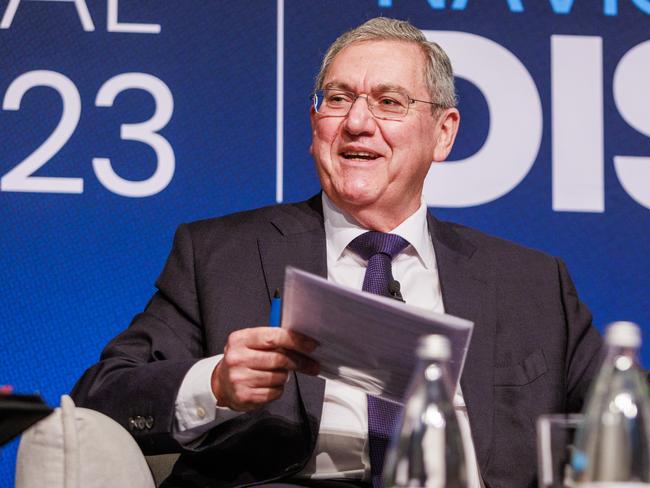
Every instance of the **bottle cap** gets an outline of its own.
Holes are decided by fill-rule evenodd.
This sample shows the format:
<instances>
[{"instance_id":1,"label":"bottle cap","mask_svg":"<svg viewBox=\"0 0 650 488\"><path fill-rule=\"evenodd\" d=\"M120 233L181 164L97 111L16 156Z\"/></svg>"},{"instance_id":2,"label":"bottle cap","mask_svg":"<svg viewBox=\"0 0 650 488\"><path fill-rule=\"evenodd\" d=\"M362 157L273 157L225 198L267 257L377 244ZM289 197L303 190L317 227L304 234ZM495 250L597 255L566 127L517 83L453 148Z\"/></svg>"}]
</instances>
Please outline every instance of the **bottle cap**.
<instances>
[{"instance_id":1,"label":"bottle cap","mask_svg":"<svg viewBox=\"0 0 650 488\"><path fill-rule=\"evenodd\" d=\"M619 321L609 324L606 330L605 339L608 345L619 347L634 348L638 348L641 343L641 334L639 326L633 322Z\"/></svg>"},{"instance_id":2,"label":"bottle cap","mask_svg":"<svg viewBox=\"0 0 650 488\"><path fill-rule=\"evenodd\" d=\"M427 335L420 338L417 349L417 354L420 358L427 359L436 359L447 360L450 356L450 341L444 336L436 334L430 334L432 335Z\"/></svg>"}]
</instances>

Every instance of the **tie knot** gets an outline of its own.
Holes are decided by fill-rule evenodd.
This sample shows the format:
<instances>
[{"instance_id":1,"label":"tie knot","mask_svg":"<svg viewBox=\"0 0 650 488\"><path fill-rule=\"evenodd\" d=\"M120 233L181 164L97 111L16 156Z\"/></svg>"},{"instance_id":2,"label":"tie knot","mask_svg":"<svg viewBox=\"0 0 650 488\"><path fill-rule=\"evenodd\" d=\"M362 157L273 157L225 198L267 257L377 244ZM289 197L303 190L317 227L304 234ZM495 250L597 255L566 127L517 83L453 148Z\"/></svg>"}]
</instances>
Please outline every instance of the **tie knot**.
<instances>
[{"instance_id":1,"label":"tie knot","mask_svg":"<svg viewBox=\"0 0 650 488\"><path fill-rule=\"evenodd\" d=\"M348 247L354 252L367 261L373 256L380 253L387 255L392 259L401 252L409 245L408 241L398 235L374 231L368 231L351 241Z\"/></svg>"}]
</instances>

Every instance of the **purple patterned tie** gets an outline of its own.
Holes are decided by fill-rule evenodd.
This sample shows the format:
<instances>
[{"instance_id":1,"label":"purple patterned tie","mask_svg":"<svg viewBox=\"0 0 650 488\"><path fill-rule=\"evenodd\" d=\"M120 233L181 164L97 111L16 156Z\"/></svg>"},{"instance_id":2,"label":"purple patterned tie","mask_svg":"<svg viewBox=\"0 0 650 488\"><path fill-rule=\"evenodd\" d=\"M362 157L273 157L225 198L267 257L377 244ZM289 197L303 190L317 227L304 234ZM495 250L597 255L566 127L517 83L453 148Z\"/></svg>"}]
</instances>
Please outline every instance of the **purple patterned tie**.
<instances>
[{"instance_id":1,"label":"purple patterned tie","mask_svg":"<svg viewBox=\"0 0 650 488\"><path fill-rule=\"evenodd\" d=\"M390 296L389 284L393 279L391 268L392 259L409 245L408 241L397 235L373 231L369 231L356 238L347 246L353 251L368 262L362 290L379 295ZM373 488L379 488L383 487L382 476L382 471L385 451L396 426L401 409L399 405L368 395L368 417L369 453Z\"/></svg>"}]
</instances>

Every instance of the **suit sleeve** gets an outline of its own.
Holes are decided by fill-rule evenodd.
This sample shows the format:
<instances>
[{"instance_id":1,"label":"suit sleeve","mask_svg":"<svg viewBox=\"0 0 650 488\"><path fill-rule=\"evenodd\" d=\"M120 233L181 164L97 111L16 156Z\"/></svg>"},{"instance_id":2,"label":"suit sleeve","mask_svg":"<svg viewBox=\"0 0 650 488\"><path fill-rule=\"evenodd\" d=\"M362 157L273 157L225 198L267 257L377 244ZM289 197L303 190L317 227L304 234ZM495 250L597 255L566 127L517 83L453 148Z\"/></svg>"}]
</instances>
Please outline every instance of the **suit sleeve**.
<instances>
[{"instance_id":1,"label":"suit sleeve","mask_svg":"<svg viewBox=\"0 0 650 488\"><path fill-rule=\"evenodd\" d=\"M566 373L565 371L567 399L566 412L577 412L581 411L591 383L596 376L601 363L604 350L602 338L598 332L592 324L592 315L585 305L579 300L576 289L564 263L557 258L560 285L567 328Z\"/></svg>"},{"instance_id":2,"label":"suit sleeve","mask_svg":"<svg viewBox=\"0 0 650 488\"><path fill-rule=\"evenodd\" d=\"M158 290L148 304L144 312L135 317L129 327L110 342L103 351L99 362L87 370L74 387L72 395L77 405L97 410L110 416L132 433L146 454L176 451L180 448L172 436L175 418L175 399L185 374L204 355L202 338L201 315L197 297L192 240L188 227L183 225L177 229L172 250L164 269L156 284Z\"/></svg>"}]
</instances>

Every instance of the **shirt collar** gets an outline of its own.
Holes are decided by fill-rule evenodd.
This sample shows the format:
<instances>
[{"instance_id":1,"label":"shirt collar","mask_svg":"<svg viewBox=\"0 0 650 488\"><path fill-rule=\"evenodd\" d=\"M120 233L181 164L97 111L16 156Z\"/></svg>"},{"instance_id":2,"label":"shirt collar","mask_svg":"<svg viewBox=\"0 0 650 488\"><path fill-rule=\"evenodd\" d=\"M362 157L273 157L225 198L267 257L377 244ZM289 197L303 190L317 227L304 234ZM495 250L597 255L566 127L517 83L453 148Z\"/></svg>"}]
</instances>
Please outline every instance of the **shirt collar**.
<instances>
[{"instance_id":1,"label":"shirt collar","mask_svg":"<svg viewBox=\"0 0 650 488\"><path fill-rule=\"evenodd\" d=\"M332 251L332 257L338 261L351 241L368 230L360 225L356 220L339 209L323 191L322 194L324 222L328 252ZM412 245L406 248L407 254L411 248L427 269L433 269L436 265L432 241L428 230L427 213L427 206L422 196L421 204L415 212L389 233L397 234L407 240Z\"/></svg>"}]
</instances>

